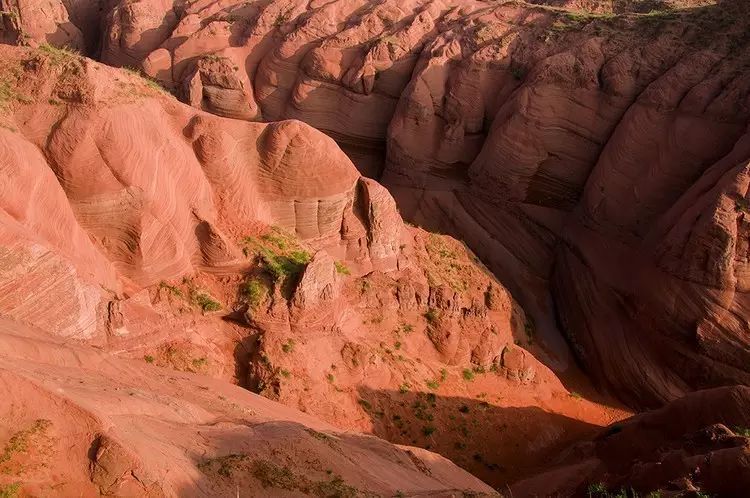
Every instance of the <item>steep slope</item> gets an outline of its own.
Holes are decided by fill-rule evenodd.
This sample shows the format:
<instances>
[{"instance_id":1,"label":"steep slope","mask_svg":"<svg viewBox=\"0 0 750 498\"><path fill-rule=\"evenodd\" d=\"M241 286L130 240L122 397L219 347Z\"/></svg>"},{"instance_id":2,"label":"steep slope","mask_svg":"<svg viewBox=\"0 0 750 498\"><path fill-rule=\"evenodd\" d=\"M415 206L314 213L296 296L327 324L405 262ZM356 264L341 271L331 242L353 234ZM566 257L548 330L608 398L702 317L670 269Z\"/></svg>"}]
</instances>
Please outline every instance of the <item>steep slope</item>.
<instances>
[{"instance_id":1,"label":"steep slope","mask_svg":"<svg viewBox=\"0 0 750 498\"><path fill-rule=\"evenodd\" d=\"M309 495L316 496L450 496L463 492L489 496L493 490L443 458L420 449L394 446L374 437L342 432L320 421L226 383L195 375L143 365L142 361L118 359L89 347L70 345L49 337L46 333L1 318L0 349L0 393L2 397L0 431L0 490L4 496L227 496Z\"/></svg>"},{"instance_id":2,"label":"steep slope","mask_svg":"<svg viewBox=\"0 0 750 498\"><path fill-rule=\"evenodd\" d=\"M290 2L151 3L122 1L105 16L101 59L113 65L137 65L192 104L213 113L252 120L301 119L333 136L364 172L381 177L409 219L464 239L533 316L550 367L562 373L572 360L559 334L560 328L591 375L634 406L655 405L696 388L747 382L748 329L741 318L746 307L743 280L744 166L748 159L745 136L748 122L748 14L743 2L563 2L535 5L518 2L376 2L345 0L305 4Z\"/></svg>"},{"instance_id":3,"label":"steep slope","mask_svg":"<svg viewBox=\"0 0 750 498\"><path fill-rule=\"evenodd\" d=\"M10 138L8 176L18 183L7 196L6 260L14 263L1 304L10 316L62 336L96 341L157 363L213 373L322 416L339 426L374 431L393 440L433 446L497 485L530 473L534 464L593 427L624 414L587 403L580 408L556 377L573 387L576 372L560 331L592 377L633 406L655 406L695 389L750 382L746 287L750 81L750 19L744 2L463 2L440 1L218 2L121 1L107 5L80 35L59 38L61 26L82 15L74 3L54 7L60 16L35 24L31 4L17 3L4 14L4 36L17 43L71 43L110 64L139 67L198 109L246 121L297 118L332 135L363 172L382 178L408 219L463 239L523 305L523 312L501 285L472 264L473 255L449 239L406 228L386 190L359 176L331 141L296 122L265 125L221 120L165 100L142 122L140 104L109 114L108 104L158 95L136 76L120 77L102 100L100 86L78 88L65 78L94 71L43 45L44 58L27 60L0 94L17 108L7 126L22 132ZM476 424L497 423L486 441L435 438L436 425L464 432L464 410L482 413L484 393L499 393L496 407L542 407L543 414L502 433L503 424L524 418L510 410L489 414ZM562 415L526 459L502 453L488 459L485 446L509 447L549 423L547 414ZM158 174L132 177L157 149ZM48 82L43 75L51 66L63 75ZM224 305L227 321L210 314ZM17 166L30 157L35 171ZM22 209L29 197L40 210ZM325 174L311 174L307 160ZM162 201L155 193L176 190Z\"/></svg>"},{"instance_id":4,"label":"steep slope","mask_svg":"<svg viewBox=\"0 0 750 498\"><path fill-rule=\"evenodd\" d=\"M745 217L733 199L744 199L740 172L749 157L744 149L748 110L747 17L740 3L726 2L716 6L638 16L608 17L566 15L552 20L536 11L520 35L509 35L515 16L505 16L506 26L480 49L474 50L476 34L443 35L435 45L447 50L426 52L391 124L385 180L409 217L425 223L440 219L440 228L460 235L504 281L534 317L556 317L577 355L592 375L634 405L655 405L698 387L747 382L748 330L730 316L745 314L740 270L744 256L730 257L734 247L743 247L741 229L730 228ZM499 83L491 80L493 64L502 62L507 69L498 68ZM430 135L417 132L426 127L434 129Z\"/></svg>"},{"instance_id":5,"label":"steep slope","mask_svg":"<svg viewBox=\"0 0 750 498\"><path fill-rule=\"evenodd\" d=\"M46 45L38 50L2 47L3 109L0 120L1 186L0 316L15 327L25 327L55 344L95 346L102 358L118 357L230 381L319 417L342 430L368 431L398 443L434 449L497 486L528 475L550 454L628 414L597 394L582 377L560 380L535 357L544 353L535 342L533 323L499 283L459 241L404 225L390 194L375 181L363 178L330 138L298 121L261 124L216 117L178 102L149 80ZM38 347L21 339L16 361ZM527 437L534 437L534 445L519 447ZM147 381L138 376L128 386Z\"/></svg>"},{"instance_id":6,"label":"steep slope","mask_svg":"<svg viewBox=\"0 0 750 498\"><path fill-rule=\"evenodd\" d=\"M515 484L512 489L513 496L579 496L602 497L640 493L640 496L718 496L730 498L746 496L750 477L750 410L750 388L737 386L695 392L670 403L658 410L641 414L608 427L592 440L582 442L561 455L548 472Z\"/></svg>"},{"instance_id":7,"label":"steep slope","mask_svg":"<svg viewBox=\"0 0 750 498\"><path fill-rule=\"evenodd\" d=\"M50 47L39 50L3 48L0 132L0 289L1 416L0 490L4 496L47 494L86 496L248 496L298 494L325 496L453 495L458 492L494 494L493 490L442 457L417 448L398 447L374 437L339 432L329 425L222 381L173 369L205 373L226 381L240 375L234 368L247 369L248 353L239 351L254 335L242 321L223 320L246 307L252 295L242 291L245 275L259 265L237 240L268 229L266 222L275 222L311 250L324 247L345 259L353 272L393 271L400 249L395 243L403 226L390 198L379 185L363 179L330 139L297 121L265 125L236 122L205 115L177 102L147 80ZM264 253L264 264L289 268L290 261ZM185 295L164 279L182 280ZM270 281L267 290L286 291L279 281ZM320 248L309 267L328 254ZM303 269L309 256L297 256Z\"/></svg>"}]
</instances>

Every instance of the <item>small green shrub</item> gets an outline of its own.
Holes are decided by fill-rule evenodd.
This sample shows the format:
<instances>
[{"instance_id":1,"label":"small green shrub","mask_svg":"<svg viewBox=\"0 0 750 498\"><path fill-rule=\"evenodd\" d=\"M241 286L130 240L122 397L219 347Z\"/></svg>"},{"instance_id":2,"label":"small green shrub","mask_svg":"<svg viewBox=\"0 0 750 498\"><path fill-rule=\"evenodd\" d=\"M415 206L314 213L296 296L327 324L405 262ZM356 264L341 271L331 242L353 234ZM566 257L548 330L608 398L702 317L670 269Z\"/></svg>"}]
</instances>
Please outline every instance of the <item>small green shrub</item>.
<instances>
[{"instance_id":1,"label":"small green shrub","mask_svg":"<svg viewBox=\"0 0 750 498\"><path fill-rule=\"evenodd\" d=\"M437 310L433 308L429 308L423 315L429 324L433 325L437 322L439 318L439 314Z\"/></svg>"},{"instance_id":2,"label":"small green shrub","mask_svg":"<svg viewBox=\"0 0 750 498\"><path fill-rule=\"evenodd\" d=\"M575 399L583 399L583 396L579 393L575 391L571 391L569 394L569 396Z\"/></svg>"},{"instance_id":3,"label":"small green shrub","mask_svg":"<svg viewBox=\"0 0 750 498\"><path fill-rule=\"evenodd\" d=\"M289 255L275 254L267 248L263 248L260 252L265 270L273 276L276 280L280 280L296 276L302 272L311 259L310 255L307 251L301 250L291 251Z\"/></svg>"},{"instance_id":4,"label":"small green shrub","mask_svg":"<svg viewBox=\"0 0 750 498\"><path fill-rule=\"evenodd\" d=\"M291 373L289 371L285 369L281 369L279 373L280 373L281 376L285 378L289 378L291 375Z\"/></svg>"},{"instance_id":5,"label":"small green shrub","mask_svg":"<svg viewBox=\"0 0 750 498\"><path fill-rule=\"evenodd\" d=\"M277 231L273 231L272 233L265 234L260 237L264 241L274 245L278 248L282 250L286 250L289 244L284 236Z\"/></svg>"},{"instance_id":6,"label":"small green shrub","mask_svg":"<svg viewBox=\"0 0 750 498\"><path fill-rule=\"evenodd\" d=\"M349 269L344 263L337 261L334 264L334 265L336 269L337 273L344 275L350 275L351 273Z\"/></svg>"},{"instance_id":7,"label":"small green shrub","mask_svg":"<svg viewBox=\"0 0 750 498\"><path fill-rule=\"evenodd\" d=\"M278 28L280 27L287 22L289 15L288 13L281 13L279 14L278 14L273 23L274 27Z\"/></svg>"},{"instance_id":8,"label":"small green shrub","mask_svg":"<svg viewBox=\"0 0 750 498\"><path fill-rule=\"evenodd\" d=\"M251 309L256 309L266 298L268 291L264 283L259 279L252 279L241 284L240 290L243 297L244 297Z\"/></svg>"},{"instance_id":9,"label":"small green shrub","mask_svg":"<svg viewBox=\"0 0 750 498\"><path fill-rule=\"evenodd\" d=\"M290 353L294 351L295 343L294 339L289 338L286 343L282 344L282 351L285 353Z\"/></svg>"},{"instance_id":10,"label":"small green shrub","mask_svg":"<svg viewBox=\"0 0 750 498\"><path fill-rule=\"evenodd\" d=\"M358 402L365 410L370 411L372 408L371 404L366 400L361 398L357 400L359 401Z\"/></svg>"},{"instance_id":11,"label":"small green shrub","mask_svg":"<svg viewBox=\"0 0 750 498\"><path fill-rule=\"evenodd\" d=\"M408 393L410 389L410 384L409 384L405 382L401 384L399 388L399 392L402 394Z\"/></svg>"},{"instance_id":12,"label":"small green shrub","mask_svg":"<svg viewBox=\"0 0 750 498\"><path fill-rule=\"evenodd\" d=\"M252 475L259 480L264 488L272 487L287 490L294 490L298 488L298 480L294 473L287 467L280 466L268 461L262 460L254 460L252 468Z\"/></svg>"},{"instance_id":13,"label":"small green shrub","mask_svg":"<svg viewBox=\"0 0 750 498\"><path fill-rule=\"evenodd\" d=\"M178 288L175 286L167 284L166 282L162 281L159 285L159 289L164 289L168 291L177 297L182 297L183 295L182 291Z\"/></svg>"},{"instance_id":14,"label":"small green shrub","mask_svg":"<svg viewBox=\"0 0 750 498\"><path fill-rule=\"evenodd\" d=\"M422 428L422 434L426 437L430 436L431 435L436 431L435 427L431 425L427 425Z\"/></svg>"},{"instance_id":15,"label":"small green shrub","mask_svg":"<svg viewBox=\"0 0 750 498\"><path fill-rule=\"evenodd\" d=\"M0 10L0 17L4 16L9 18L13 20L17 20L18 18L18 13L14 11L10 10Z\"/></svg>"},{"instance_id":16,"label":"small green shrub","mask_svg":"<svg viewBox=\"0 0 750 498\"><path fill-rule=\"evenodd\" d=\"M222 307L220 303L216 301L209 295L205 293L198 293L195 297L195 301L198 306L205 312L211 312L220 310Z\"/></svg>"},{"instance_id":17,"label":"small green shrub","mask_svg":"<svg viewBox=\"0 0 750 498\"><path fill-rule=\"evenodd\" d=\"M439 388L441 386L440 385L439 381L435 380L427 380L426 383L427 387L434 390Z\"/></svg>"},{"instance_id":18,"label":"small green shrub","mask_svg":"<svg viewBox=\"0 0 750 498\"><path fill-rule=\"evenodd\" d=\"M370 289L371 285L369 281L364 279L359 282L360 292L360 294L363 295Z\"/></svg>"},{"instance_id":19,"label":"small green shrub","mask_svg":"<svg viewBox=\"0 0 750 498\"><path fill-rule=\"evenodd\" d=\"M745 197L741 197L735 200L735 211L740 212L750 212L750 204L747 199L743 198Z\"/></svg>"},{"instance_id":20,"label":"small green shrub","mask_svg":"<svg viewBox=\"0 0 750 498\"><path fill-rule=\"evenodd\" d=\"M604 483L598 482L600 483L593 483L588 485L587 492L589 498L599 497L601 495L607 495L608 491Z\"/></svg>"},{"instance_id":21,"label":"small green shrub","mask_svg":"<svg viewBox=\"0 0 750 498\"><path fill-rule=\"evenodd\" d=\"M470 369L467 368L463 369L462 374L463 378L467 381L473 381L474 377L474 372Z\"/></svg>"},{"instance_id":22,"label":"small green shrub","mask_svg":"<svg viewBox=\"0 0 750 498\"><path fill-rule=\"evenodd\" d=\"M0 485L0 498L15 498L19 496L20 489L21 485L20 483L13 483L5 485Z\"/></svg>"},{"instance_id":23,"label":"small green shrub","mask_svg":"<svg viewBox=\"0 0 750 498\"><path fill-rule=\"evenodd\" d=\"M155 359L153 356L149 355L145 355L144 357L144 361L151 364L154 363Z\"/></svg>"}]
</instances>

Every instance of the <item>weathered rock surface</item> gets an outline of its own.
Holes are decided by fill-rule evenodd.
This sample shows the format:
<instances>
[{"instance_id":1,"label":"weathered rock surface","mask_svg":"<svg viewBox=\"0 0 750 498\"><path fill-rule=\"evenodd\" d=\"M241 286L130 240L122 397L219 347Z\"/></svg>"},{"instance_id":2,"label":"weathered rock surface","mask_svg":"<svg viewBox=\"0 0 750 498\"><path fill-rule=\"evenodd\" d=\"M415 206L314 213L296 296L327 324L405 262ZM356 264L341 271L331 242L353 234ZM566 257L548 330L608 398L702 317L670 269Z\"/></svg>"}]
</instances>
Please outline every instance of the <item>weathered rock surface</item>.
<instances>
[{"instance_id":1,"label":"weathered rock surface","mask_svg":"<svg viewBox=\"0 0 750 498\"><path fill-rule=\"evenodd\" d=\"M197 107L221 115L250 120L300 119L333 136L364 172L382 177L409 218L464 239L517 297L534 318L550 357L547 363L562 372L571 361L558 329L567 335L577 357L597 379L634 405L654 405L696 388L750 381L747 369L750 331L744 322L743 243L744 196L742 167L747 164L748 90L748 15L743 1L602 1L492 2L338 0L304 5L291 1L194 3L122 0L104 8L97 29L102 30L101 59L109 64L137 66ZM16 18L29 23L29 40L49 39L69 19L85 18L74 3L37 28L30 15ZM299 205L309 215L314 199Z\"/></svg>"},{"instance_id":2,"label":"weathered rock surface","mask_svg":"<svg viewBox=\"0 0 750 498\"><path fill-rule=\"evenodd\" d=\"M328 424L232 385L203 376L144 365L142 360L119 359L92 348L63 343L43 332L0 317L0 396L0 441L3 445L0 488L7 496L27 495L80 496L235 496L282 496L292 493L317 496L408 495L450 496L462 492L495 495L493 490L442 457L418 448L400 447L371 436L340 432Z\"/></svg>"},{"instance_id":3,"label":"weathered rock surface","mask_svg":"<svg viewBox=\"0 0 750 498\"><path fill-rule=\"evenodd\" d=\"M330 138L299 122L288 121L267 125L224 120L182 106L137 76L112 70L61 51L52 53L8 49L3 74L9 75L7 105L14 107L1 131L3 156L3 242L2 305L3 313L62 336L90 339L104 336L109 305L162 281L179 278L198 270L238 268L248 264L236 241L257 230L258 223L275 224L318 247L341 248L357 271L394 269L399 246L384 240L384 232L397 239L402 226L391 197L368 195L368 180L360 180L355 168ZM342 240L341 228L345 220L359 219L355 208L369 214L360 231Z\"/></svg>"},{"instance_id":4,"label":"weathered rock surface","mask_svg":"<svg viewBox=\"0 0 750 498\"><path fill-rule=\"evenodd\" d=\"M2 47L3 98L0 119L0 355L0 416L0 489L3 495L30 494L145 496L253 496L294 493L330 496L421 494L449 496L458 492L495 494L488 486L440 456L418 448L399 447L371 436L336 433L332 426L218 380L150 365L209 374L224 380L240 376L230 368L247 369L247 325L231 325L222 320L254 295L240 285L246 272L259 271L247 248L249 235L266 229L268 240L288 240L317 252L299 282L290 281L294 293L291 308L313 311L337 292L336 269L326 250L341 254L351 279L362 272L395 270L402 247L394 242L405 229L392 200L382 187L362 178L332 140L300 122L289 121L266 125L217 118L179 103L140 77L49 47L37 50ZM267 251L262 252L267 273L276 267L289 272L291 262ZM359 221L362 229L342 235L342 226ZM286 288L271 284L280 294Z\"/></svg>"},{"instance_id":5,"label":"weathered rock surface","mask_svg":"<svg viewBox=\"0 0 750 498\"><path fill-rule=\"evenodd\" d=\"M404 225L389 193L373 180L363 178L332 139L296 120L265 124L216 117L178 102L136 74L104 66L46 45L39 50L3 47L2 75L7 75L0 132L2 178L0 315L11 323L43 331L56 344L62 339L99 347L102 355L126 356L156 366L204 374L235 382L315 415L343 429L373 432L397 443L433 448L498 485L528 474L538 460L628 413L610 407L579 378L562 382L537 359L533 325L503 287L459 241ZM140 448L102 439L90 479L104 491L132 489L159 478L141 478L142 473L157 472L148 461L139 463ZM532 435L536 443L512 456L498 450ZM470 438L469 425L495 427L488 438ZM572 386L592 396L592 402L569 395ZM136 478L123 484L118 480L126 466ZM253 472L252 460L240 459L241 473ZM424 421L411 412L416 405ZM446 431L438 440L431 432Z\"/></svg>"},{"instance_id":6,"label":"weathered rock surface","mask_svg":"<svg viewBox=\"0 0 750 498\"><path fill-rule=\"evenodd\" d=\"M750 477L750 388L735 386L695 392L670 403L658 410L644 413L610 426L590 441L583 442L563 453L550 471L515 484L511 489L514 496L584 496L603 497L622 489L644 495L658 492L660 496L701 496L741 497L746 495Z\"/></svg>"},{"instance_id":7,"label":"weathered rock surface","mask_svg":"<svg viewBox=\"0 0 750 498\"><path fill-rule=\"evenodd\" d=\"M657 8L647 2L548 2L535 6L518 2L375 2L339 0L304 7L294 2L191 4L174 19L174 10L154 9L165 13L153 38L109 36L106 62L127 65L133 53L146 71L170 88L189 88L188 101L219 114L230 112L225 101L251 119L301 119L333 136L364 171L372 172L387 149L383 179L409 218L462 237L517 296L534 319L552 357L548 364L562 371L571 360L557 333L559 322L578 358L597 379L634 405L655 405L696 388L750 381L747 369L750 332L743 321L744 300L742 276L743 165L747 165L748 92L747 49L748 16L741 1L663 3ZM146 29L136 18L109 25L110 33ZM556 7L592 11L596 14L561 10Z\"/></svg>"},{"instance_id":8,"label":"weathered rock surface","mask_svg":"<svg viewBox=\"0 0 750 498\"><path fill-rule=\"evenodd\" d=\"M498 309L485 291L497 282L471 275L467 289L445 268L464 263L429 247L422 232L403 228L393 200L383 187L359 176L333 141L295 120L268 125L225 120L178 105L138 78L109 71L42 45L42 55L10 57L0 95L13 112L3 114L3 183L2 264L0 308L9 316L57 335L132 349L139 337L154 337L157 362L183 363L153 330L185 306L182 293L210 315L214 294L230 305L233 317L264 336L244 354L255 362L236 376L271 396L358 429L371 429L392 439L432 436L431 426L395 429L379 419L402 420L394 386L434 383L446 370L445 394L455 397L464 370L494 369L487 391L530 385L554 398L566 392L553 372L575 371L559 328L591 376L633 406L655 406L696 389L750 382L750 326L747 319L748 169L750 162L750 18L743 1L548 1L539 3L466 1L197 2L123 1L102 5L100 14L82 3L14 3L1 14L4 42L68 44L113 65L138 67L196 108L242 121L300 119L333 137L364 172L381 177L409 219L463 239L525 307L525 318L503 288ZM560 437L559 420L532 445L542 454L591 428L579 427ZM500 406L541 406L556 414L571 413L570 403L533 402L513 388ZM277 245L272 223L293 234L300 246ZM208 316L198 320L194 349L216 325ZM497 481L528 474L530 457ZM590 407L592 424L619 415ZM418 328L413 340L391 335L405 325ZM444 454L463 441L429 441ZM431 400L422 392L403 404L420 407ZM475 461L497 479L497 462ZM308 364L304 359L335 358L335 362ZM529 326L536 344L522 343Z\"/></svg>"}]
</instances>

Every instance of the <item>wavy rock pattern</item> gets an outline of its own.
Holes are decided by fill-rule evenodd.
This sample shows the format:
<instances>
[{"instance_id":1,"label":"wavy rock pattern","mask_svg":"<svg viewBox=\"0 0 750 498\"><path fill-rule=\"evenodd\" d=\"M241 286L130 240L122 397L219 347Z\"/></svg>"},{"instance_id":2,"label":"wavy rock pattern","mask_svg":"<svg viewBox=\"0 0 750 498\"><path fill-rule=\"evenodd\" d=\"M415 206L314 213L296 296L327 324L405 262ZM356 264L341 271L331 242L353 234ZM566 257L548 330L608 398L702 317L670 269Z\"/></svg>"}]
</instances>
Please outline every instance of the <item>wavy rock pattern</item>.
<instances>
[{"instance_id":1,"label":"wavy rock pattern","mask_svg":"<svg viewBox=\"0 0 750 498\"><path fill-rule=\"evenodd\" d=\"M202 270L241 267L246 264L237 242L261 223L278 225L318 248L327 247L348 259L356 271L395 269L402 223L391 198L380 186L377 195L368 194L355 168L330 138L300 122L288 121L268 125L226 120L198 112L171 99L136 76L117 72L73 55L60 55L64 60L25 50L10 50L6 68L27 66L28 70L18 72L13 92L30 94L9 117L9 124L0 130L3 162L2 236L4 240L2 286L10 291L2 297L2 313L59 335L91 339L103 331L109 300L132 296L143 288ZM342 226L362 216L362 231L342 239ZM75 86L75 96L67 93Z\"/></svg>"},{"instance_id":2,"label":"wavy rock pattern","mask_svg":"<svg viewBox=\"0 0 750 498\"><path fill-rule=\"evenodd\" d=\"M121 14L147 7L124 0L107 20L101 58L114 65L137 64L169 88L186 89L185 98L192 104L219 114L241 113L247 119L300 119L332 135L365 173L380 174L410 218L458 235L467 242L509 287L533 316L551 348L550 362L562 370L570 359L555 334L560 325L578 357L594 374L632 403L653 405L693 389L749 380L744 356L750 331L740 318L744 309L744 191L727 180L710 195L703 193L732 169L748 164L744 138L748 124L747 15L741 2L675 1L652 13L645 2L547 2L543 4L436 1L380 2L341 0L330 2L231 2L154 5L149 16ZM572 13L557 7L587 9L600 14ZM640 364L652 373L643 377Z\"/></svg>"}]
</instances>

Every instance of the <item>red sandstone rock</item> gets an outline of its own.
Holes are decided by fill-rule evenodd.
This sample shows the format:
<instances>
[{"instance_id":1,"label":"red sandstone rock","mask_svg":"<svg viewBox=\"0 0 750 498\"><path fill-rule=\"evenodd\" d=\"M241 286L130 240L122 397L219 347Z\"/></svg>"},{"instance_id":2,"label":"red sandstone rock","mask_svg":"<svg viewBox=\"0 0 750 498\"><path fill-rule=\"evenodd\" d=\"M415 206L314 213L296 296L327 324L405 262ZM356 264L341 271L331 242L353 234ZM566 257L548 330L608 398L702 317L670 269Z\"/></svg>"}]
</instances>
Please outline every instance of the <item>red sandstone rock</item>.
<instances>
[{"instance_id":1,"label":"red sandstone rock","mask_svg":"<svg viewBox=\"0 0 750 498\"><path fill-rule=\"evenodd\" d=\"M462 461L463 465L498 484L528 474L535 460L626 414L589 401L572 401L561 382L530 353L521 369L499 362L505 347L536 349L522 309L459 241L404 226L389 192L372 180L363 179L331 139L298 121L263 124L220 118L179 103L137 75L109 68L65 52L5 48L4 67L13 77L0 131L4 153L3 214L2 317L42 329L48 337L72 339L103 349L103 359L116 354L159 366L232 380L336 424L339 428L371 431L403 444L428 446ZM160 464L139 460L144 449L115 437L94 468L93 481L103 489L126 491L158 480ZM437 442L418 419L398 429L376 418L382 409L405 420L412 417L409 406L427 401L434 422L444 428L464 404L471 408L466 418L491 427L492 436L460 443L446 437ZM542 427L545 435L511 460L495 448L516 444ZM511 411L520 405L537 414L518 418ZM253 472L251 460L240 459L241 473ZM126 466L138 479L117 480ZM22 168L25 156L34 159L33 168Z\"/></svg>"},{"instance_id":2,"label":"red sandstone rock","mask_svg":"<svg viewBox=\"0 0 750 498\"><path fill-rule=\"evenodd\" d=\"M2 208L0 219L0 358L2 469L0 490L34 494L156 496L282 493L286 490L310 495L332 486L350 494L448 494L461 490L493 494L493 490L440 456L416 448L398 447L371 436L334 433L333 427L221 381L146 365L151 364L232 379L232 346L242 328L221 319L244 306L273 299L288 327L336 300L342 277L325 248L347 255L348 244L359 246L351 271L394 270L402 248L398 243L403 226L392 199L383 188L360 179L354 167L330 139L298 121L263 125L217 118L178 103L137 76L103 66L69 53L4 47L1 74L12 74L0 132ZM272 297L256 295L241 283L244 272L258 271L268 280L273 263L288 272L291 261L280 259L287 243L296 245L289 258L305 259L306 250L319 249L296 282L276 274ZM251 234L267 231L259 240L274 242L277 252L261 251L258 262L248 249ZM341 239L345 217L362 217L363 229L357 238ZM285 226L292 232L265 228L269 222ZM294 293L286 298L287 282Z\"/></svg>"},{"instance_id":3,"label":"red sandstone rock","mask_svg":"<svg viewBox=\"0 0 750 498\"><path fill-rule=\"evenodd\" d=\"M184 6L122 0L103 15L101 59L113 65L137 65L195 106L222 115L251 120L300 119L333 136L365 172L379 173L384 146L387 151L384 180L409 217L463 238L514 293L535 320L552 365L561 372L572 361L553 316L556 312L577 356L598 379L633 404L652 405L701 387L748 381L744 325L729 318L745 307L741 293L732 293L735 270L727 255L735 244L730 209L716 228L712 226L713 210L706 211L702 223L687 245L694 221L676 218L697 198L697 187L747 160L742 139L747 123L747 74L742 70L748 18L741 2L729 0L715 6L701 0L662 2L655 13L643 2L576 1L491 4L478 2L340 0L305 6L288 1L196 3ZM347 236L362 234L361 222L345 213ZM289 206L273 204L272 209L291 229ZM306 199L298 204L309 221L316 199ZM703 365L694 376L681 367L685 361ZM347 254L357 254L357 244L347 243ZM647 365L650 376L628 365ZM549 6L587 11L572 14ZM317 232L302 226L305 239ZM730 188L724 196L745 195ZM331 199L332 210L345 198Z\"/></svg>"},{"instance_id":4,"label":"red sandstone rock","mask_svg":"<svg viewBox=\"0 0 750 498\"><path fill-rule=\"evenodd\" d=\"M594 439L577 445L561 455L551 471L517 483L511 489L515 496L604 496L606 489L616 493L621 489L632 490L643 495L659 491L662 496L689 496L691 491L725 497L745 497L750 477L750 443L746 429L750 423L750 390L746 387L735 386L696 392L670 403L658 410L644 413L610 426Z\"/></svg>"},{"instance_id":5,"label":"red sandstone rock","mask_svg":"<svg viewBox=\"0 0 750 498\"><path fill-rule=\"evenodd\" d=\"M530 383L543 393L564 393L553 374L511 341L530 322L543 349L534 352L559 373L570 369L570 359L558 333L558 324L592 377L635 406L655 405L697 388L749 382L745 291L748 139L747 15L741 2L674 1L680 11L646 13L642 2L570 1L543 3L622 16L596 16L516 3L338 1L305 5L288 1L173 4L124 0L105 9L100 21L79 3L49 3L44 19L25 1L3 14L3 41L66 44L92 52L102 28L101 59L113 65L138 66L199 109L244 120L297 118L333 136L364 171L380 171L379 157L387 147L384 180L410 218L464 239L517 297L533 320L523 318L507 294L495 310L486 281L471 274L472 288L456 291L454 275L434 280L431 254L421 234L404 229L392 198L382 186L359 177L333 141L294 120L266 126L221 120L172 103L134 76L94 76L107 70L45 48L46 56L25 58L21 74L15 73L2 143L12 159L3 174L14 181L3 186L3 274L0 308L6 314L59 336L131 346L141 338L158 336L154 329L186 305L173 298L153 304L153 284L199 273L180 291L209 304L208 288L265 335L248 377L280 399L360 429L369 427L353 389L391 389L407 377L379 352L372 338L394 329L405 313L420 320L418 372L430 382L445 364L457 378L463 365L497 368L491 390L502 393L506 383ZM276 224L303 240L299 250L319 254L299 276L271 281L257 310L241 294L242 273L264 259L248 260L238 239L264 234L265 224ZM312 357L339 359L350 369L329 391L322 379L343 376L304 361ZM284 341L293 337L311 350L285 357ZM370 391L365 402L388 408L394 396ZM354 275L338 291L342 273L333 274L331 258ZM716 473L742 467L742 450ZM549 449L562 439L553 434L531 445ZM167 350L157 360L169 364L186 363ZM394 440L393 430L370 419L375 430ZM198 329L216 327L207 308ZM372 296L353 286L373 285ZM28 156L32 169L18 167ZM723 429L710 430L722 442Z\"/></svg>"},{"instance_id":6,"label":"red sandstone rock","mask_svg":"<svg viewBox=\"0 0 750 498\"><path fill-rule=\"evenodd\" d=\"M339 432L332 426L231 385L205 377L142 364L142 360L118 359L89 347L64 344L42 332L2 318L0 336L0 392L3 400L0 404L0 439L4 446L0 487L3 491L62 496L219 496L223 495L266 496L292 492L316 494L316 489L339 489L349 493L448 495L459 490L492 495L493 490L440 456L415 448L399 447L371 436Z\"/></svg>"}]
</instances>

